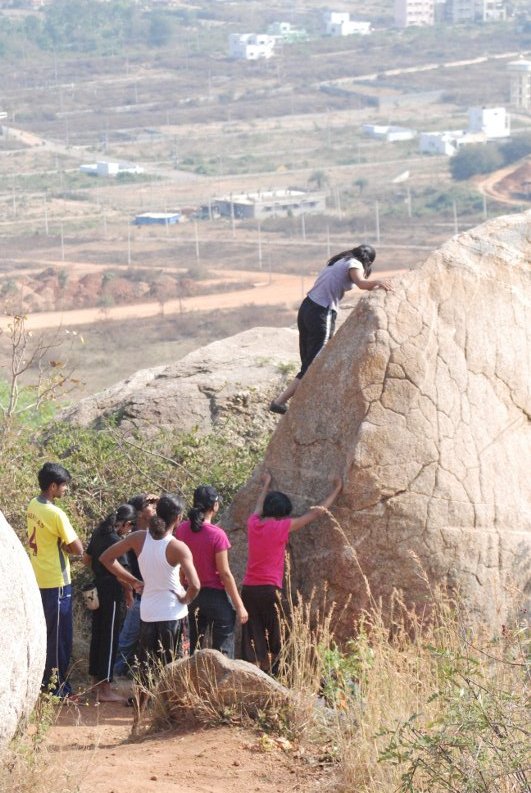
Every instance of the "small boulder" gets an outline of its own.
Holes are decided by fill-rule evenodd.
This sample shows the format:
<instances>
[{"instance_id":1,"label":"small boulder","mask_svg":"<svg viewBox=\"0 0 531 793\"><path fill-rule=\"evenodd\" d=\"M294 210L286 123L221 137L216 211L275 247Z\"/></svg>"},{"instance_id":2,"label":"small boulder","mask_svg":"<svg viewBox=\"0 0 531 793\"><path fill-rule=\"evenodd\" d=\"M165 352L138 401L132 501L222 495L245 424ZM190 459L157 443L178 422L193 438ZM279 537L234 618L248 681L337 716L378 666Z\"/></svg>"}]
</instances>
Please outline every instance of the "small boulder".
<instances>
[{"instance_id":1,"label":"small boulder","mask_svg":"<svg viewBox=\"0 0 531 793\"><path fill-rule=\"evenodd\" d=\"M205 649L197 652L191 657L177 660L164 668L157 686L157 701L162 709L161 717L170 721L180 721L187 717L201 721L202 713L222 712L228 709L235 709L238 714L244 714L254 717L259 712L273 707L277 710L291 701L291 692L257 667L242 660L232 660L215 650Z\"/></svg>"}]
</instances>

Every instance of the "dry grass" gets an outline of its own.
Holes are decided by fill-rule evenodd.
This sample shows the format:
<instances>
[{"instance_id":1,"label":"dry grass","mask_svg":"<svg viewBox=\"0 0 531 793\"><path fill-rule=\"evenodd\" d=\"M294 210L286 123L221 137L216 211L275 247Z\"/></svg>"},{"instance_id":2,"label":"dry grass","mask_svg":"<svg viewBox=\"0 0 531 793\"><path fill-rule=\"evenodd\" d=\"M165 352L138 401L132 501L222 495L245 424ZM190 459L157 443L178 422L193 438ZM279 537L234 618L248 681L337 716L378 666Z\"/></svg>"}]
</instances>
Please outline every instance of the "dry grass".
<instances>
[{"instance_id":1,"label":"dry grass","mask_svg":"<svg viewBox=\"0 0 531 793\"><path fill-rule=\"evenodd\" d=\"M45 693L40 696L28 724L18 733L2 756L0 767L0 790L4 793L78 793L85 772L88 768L93 754L93 749L86 749L91 753L67 762L47 746L46 739L49 728L55 724L63 706L57 698Z\"/></svg>"}]
</instances>

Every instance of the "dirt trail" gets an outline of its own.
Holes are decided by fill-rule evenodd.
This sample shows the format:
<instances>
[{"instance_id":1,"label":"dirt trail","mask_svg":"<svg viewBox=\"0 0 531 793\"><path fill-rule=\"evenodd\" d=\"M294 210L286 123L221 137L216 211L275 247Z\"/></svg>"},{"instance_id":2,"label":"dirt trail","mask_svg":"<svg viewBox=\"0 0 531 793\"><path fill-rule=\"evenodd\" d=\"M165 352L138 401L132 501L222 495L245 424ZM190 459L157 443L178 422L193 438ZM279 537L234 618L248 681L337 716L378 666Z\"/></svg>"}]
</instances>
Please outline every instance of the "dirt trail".
<instances>
[{"instance_id":1,"label":"dirt trail","mask_svg":"<svg viewBox=\"0 0 531 793\"><path fill-rule=\"evenodd\" d=\"M91 705L64 708L56 725L50 729L47 739L50 766L60 768L67 780L76 781L78 793L186 793L233 793L237 790L261 793L310 793L319 787L319 769L294 757L292 752L286 753L272 741L261 742L259 734L233 727L221 727L183 732L167 732L139 741L130 741L131 710L117 704L106 703L99 706ZM72 789L65 784L65 790Z\"/></svg>"},{"instance_id":2,"label":"dirt trail","mask_svg":"<svg viewBox=\"0 0 531 793\"><path fill-rule=\"evenodd\" d=\"M314 278L275 273L270 276L252 271L239 271L238 276L242 281L249 280L255 281L253 287L240 290L169 300L163 306L165 316L173 314L195 311L216 311L250 305L269 305L282 306L298 304L311 285ZM29 316L26 324L29 330L87 325L105 321L122 321L127 319L152 317L162 313L160 302L153 301L144 303L97 308L36 313ZM403 274L405 270L395 270L373 274L378 278L396 278ZM9 317L1 317L0 322L0 329L6 329L10 321ZM221 278L229 274L221 273Z\"/></svg>"},{"instance_id":3,"label":"dirt trail","mask_svg":"<svg viewBox=\"0 0 531 793\"><path fill-rule=\"evenodd\" d=\"M489 174L476 183L479 191L486 196L493 198L498 202L513 206L521 206L526 202L522 199L513 199L504 191L497 188L504 178L517 171L523 162L519 161L499 170Z\"/></svg>"}]
</instances>

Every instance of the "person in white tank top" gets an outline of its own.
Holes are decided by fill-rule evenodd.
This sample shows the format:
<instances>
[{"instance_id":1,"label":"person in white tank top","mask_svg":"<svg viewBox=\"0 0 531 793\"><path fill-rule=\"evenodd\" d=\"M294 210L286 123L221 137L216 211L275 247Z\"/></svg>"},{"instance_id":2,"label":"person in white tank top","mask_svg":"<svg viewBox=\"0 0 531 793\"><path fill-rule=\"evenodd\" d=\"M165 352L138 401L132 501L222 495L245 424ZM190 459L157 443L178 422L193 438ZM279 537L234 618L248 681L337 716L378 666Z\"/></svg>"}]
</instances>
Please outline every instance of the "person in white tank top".
<instances>
[{"instance_id":1,"label":"person in white tank top","mask_svg":"<svg viewBox=\"0 0 531 793\"><path fill-rule=\"evenodd\" d=\"M200 581L194 566L191 552L185 544L171 535L181 518L183 507L179 499L169 495L162 495L157 504L157 515L151 519L148 532L133 532L125 539L109 548L100 558L100 562L123 583L132 587L134 591L142 593L141 608L141 624L139 644L139 659L141 668L156 658L165 665L180 654L184 623L188 613L187 605L196 597L200 589ZM143 582L126 570L118 561L118 557L132 549L137 556ZM188 583L186 591L180 581L181 570Z\"/></svg>"}]
</instances>

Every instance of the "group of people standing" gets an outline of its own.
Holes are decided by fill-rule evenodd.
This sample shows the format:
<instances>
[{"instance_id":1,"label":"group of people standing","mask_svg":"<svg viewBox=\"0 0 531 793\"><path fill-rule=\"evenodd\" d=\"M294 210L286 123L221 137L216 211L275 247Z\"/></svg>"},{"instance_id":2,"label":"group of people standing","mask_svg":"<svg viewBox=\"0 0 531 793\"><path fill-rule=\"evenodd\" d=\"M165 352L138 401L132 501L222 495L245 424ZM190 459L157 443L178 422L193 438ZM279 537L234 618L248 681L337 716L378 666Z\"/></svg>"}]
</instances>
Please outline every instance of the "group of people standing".
<instances>
[{"instance_id":1,"label":"group of people standing","mask_svg":"<svg viewBox=\"0 0 531 793\"><path fill-rule=\"evenodd\" d=\"M286 493L270 491L271 475L266 471L254 512L248 520L248 562L240 595L230 568L228 554L231 546L225 531L214 523L221 503L216 488L206 484L197 487L186 521L182 499L171 494L134 496L105 518L95 530L85 551L65 513L53 501L65 495L71 477L66 469L55 463L46 463L38 474L41 492L28 506L28 546L42 599L48 634L47 656L44 682L62 696L69 696L68 668L72 644L72 598L69 556L83 556L84 563L92 569L98 592L99 604L93 615L89 670L101 701L119 699L111 686L113 675L127 673L157 657L164 663L181 652L184 634L188 632L190 653L206 644L233 658L236 617L242 625L242 658L269 672L276 672L281 642L280 601L284 572L285 549L291 532L299 530L320 514L315 508L298 517L291 517L292 505ZM321 272L300 307L298 316L301 368L294 380L269 404L272 412L286 414L287 404L311 364L333 334L339 304L345 293L356 286L364 290L393 289L388 281L369 278L376 253L371 245L363 244L333 256ZM339 478L320 506L330 507L343 486ZM126 618L121 625L122 604L127 606Z\"/></svg>"},{"instance_id":2,"label":"group of people standing","mask_svg":"<svg viewBox=\"0 0 531 793\"><path fill-rule=\"evenodd\" d=\"M29 503L27 515L29 552L41 594L47 629L47 656L43 685L62 697L73 696L68 676L72 644L72 592L69 557L80 557L92 571L98 594L98 607L93 611L89 669L99 701L123 700L111 685L115 675L142 673L155 659L164 664L181 655L185 636L191 653L206 645L233 658L236 620L242 625L242 658L273 674L276 670L281 643L280 606L286 546L291 532L301 529L320 514L316 507L299 517L291 518L292 504L286 493L270 491L271 475L264 472L256 507L248 522L248 563L240 595L229 564L230 541L225 531L214 523L221 501L213 485L201 485L194 491L193 504L184 520L184 504L177 495L136 495L107 516L94 530L85 551L65 512L53 502L65 495L71 479L69 472L57 463L45 463L38 475L41 492ZM342 488L341 480L335 480L333 489L319 506L329 508Z\"/></svg>"}]
</instances>

